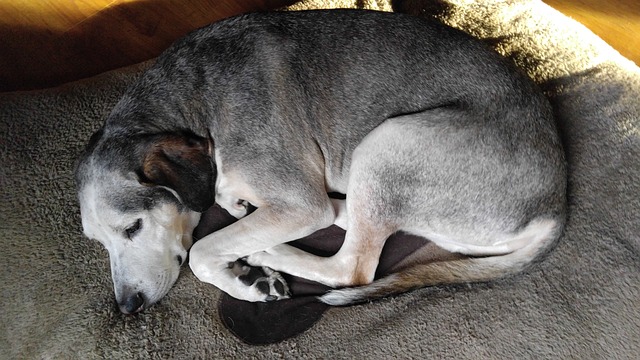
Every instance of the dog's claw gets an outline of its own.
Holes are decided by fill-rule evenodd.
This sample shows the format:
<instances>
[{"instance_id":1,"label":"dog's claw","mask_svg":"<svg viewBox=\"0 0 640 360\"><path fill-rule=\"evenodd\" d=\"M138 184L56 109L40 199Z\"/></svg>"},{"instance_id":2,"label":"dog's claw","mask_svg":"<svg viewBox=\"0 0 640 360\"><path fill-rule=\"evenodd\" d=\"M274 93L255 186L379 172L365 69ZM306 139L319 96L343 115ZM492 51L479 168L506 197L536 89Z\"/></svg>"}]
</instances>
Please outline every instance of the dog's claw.
<instances>
[{"instance_id":1,"label":"dog's claw","mask_svg":"<svg viewBox=\"0 0 640 360\"><path fill-rule=\"evenodd\" d=\"M249 265L243 260L240 259L232 263L229 263L228 267L237 278L245 285L253 288L266 296L263 301L268 302L290 298L290 292L287 284L283 277L277 272L270 268L266 267L254 267Z\"/></svg>"}]
</instances>

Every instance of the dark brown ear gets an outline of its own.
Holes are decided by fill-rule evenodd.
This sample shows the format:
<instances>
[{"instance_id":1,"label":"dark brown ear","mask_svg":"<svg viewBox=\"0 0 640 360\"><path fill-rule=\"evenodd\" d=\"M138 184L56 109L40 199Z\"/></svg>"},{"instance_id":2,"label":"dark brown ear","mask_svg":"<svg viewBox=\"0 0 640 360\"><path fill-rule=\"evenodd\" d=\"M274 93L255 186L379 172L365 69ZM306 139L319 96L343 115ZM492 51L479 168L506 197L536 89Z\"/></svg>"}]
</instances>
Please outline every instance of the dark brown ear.
<instances>
[{"instance_id":1,"label":"dark brown ear","mask_svg":"<svg viewBox=\"0 0 640 360\"><path fill-rule=\"evenodd\" d=\"M184 205L195 211L203 212L213 205L215 198L214 191L216 172L211 153L212 145L208 139L191 134L173 134L152 135L145 152L141 170L138 175L141 183L148 185L155 185L167 187L175 191Z\"/></svg>"}]
</instances>

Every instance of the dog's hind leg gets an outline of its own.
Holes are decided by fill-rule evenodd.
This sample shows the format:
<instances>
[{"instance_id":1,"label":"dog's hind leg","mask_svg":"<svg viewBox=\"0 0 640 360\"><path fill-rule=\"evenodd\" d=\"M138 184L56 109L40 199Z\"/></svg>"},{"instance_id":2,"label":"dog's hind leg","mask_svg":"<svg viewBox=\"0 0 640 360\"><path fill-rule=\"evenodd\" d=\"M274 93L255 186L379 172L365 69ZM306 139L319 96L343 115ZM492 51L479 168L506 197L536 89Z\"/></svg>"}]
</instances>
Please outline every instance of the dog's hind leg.
<instances>
[{"instance_id":1,"label":"dog's hind leg","mask_svg":"<svg viewBox=\"0 0 640 360\"><path fill-rule=\"evenodd\" d=\"M562 231L561 226L557 221L549 219L541 219L533 222L519 234L514 235L517 240L525 241L529 243L523 247L505 255L480 257L456 257L454 253L448 260L428 263L421 263L421 259L417 256L402 263L403 267L393 273L370 284L363 286L332 290L319 298L322 302L336 306L347 305L369 301L423 287L445 284L454 284L491 281L516 274L529 266L533 260L551 246Z\"/></svg>"},{"instance_id":2,"label":"dog's hind leg","mask_svg":"<svg viewBox=\"0 0 640 360\"><path fill-rule=\"evenodd\" d=\"M287 244L280 244L266 250L249 255L246 259L250 265L269 267L288 274L314 281L333 287L351 286L368 284L373 280L381 252L386 240L396 229L393 224L387 222L379 217L385 213L371 208L371 203L367 196L369 185L367 184L369 179L365 177L358 181L350 182L347 200L337 199L331 199L335 213L335 225L347 230L344 243L338 252L330 257L323 257L314 255ZM361 197L357 194L366 194Z\"/></svg>"},{"instance_id":3,"label":"dog's hind leg","mask_svg":"<svg viewBox=\"0 0 640 360\"><path fill-rule=\"evenodd\" d=\"M267 266L288 274L314 281L333 287L364 285L372 282L379 262L379 258L387 238L397 230L395 223L387 220L394 218L388 216L389 204L380 197L387 190L379 188L384 184L378 177L386 175L371 171L371 162L376 160L369 155L381 144L370 141L363 141L353 154L346 200L333 200L336 217L335 224L347 230L343 245L337 253L330 257L316 256L289 245L281 244L261 252L257 252L247 257L247 263L256 266Z\"/></svg>"},{"instance_id":4,"label":"dog's hind leg","mask_svg":"<svg viewBox=\"0 0 640 360\"><path fill-rule=\"evenodd\" d=\"M250 264L273 267L278 270L335 287L366 285L357 288L336 290L320 298L328 304L341 305L389 295L422 286L449 283L488 281L519 272L555 242L563 225L564 177L558 155L545 138L528 139L526 131L518 131L517 123L506 122L495 125L491 115L470 113L468 109L440 108L389 119L369 134L355 150L352 157L346 201L347 217L347 232L343 246L334 256L326 258L317 257L283 244L248 257ZM476 257L424 265L420 263L371 284L387 237L398 229L427 238L445 250Z\"/></svg>"},{"instance_id":5,"label":"dog's hind leg","mask_svg":"<svg viewBox=\"0 0 640 360\"><path fill-rule=\"evenodd\" d=\"M528 139L522 135L519 146L511 146L510 138L504 138L499 131L488 131L473 125L465 113L450 109L440 109L388 120L369 135L363 143L378 145L362 149L366 156L356 153L352 164L347 205L350 223L354 212L362 214L371 225L383 224L427 238L443 249L464 255L433 262L424 262L424 256L411 256L397 272L364 286L333 290L319 299L332 305L344 305L371 300L425 286L444 284L489 281L519 273L555 243L562 231L564 220L564 192L565 180L559 156L545 147L545 139Z\"/></svg>"}]
</instances>

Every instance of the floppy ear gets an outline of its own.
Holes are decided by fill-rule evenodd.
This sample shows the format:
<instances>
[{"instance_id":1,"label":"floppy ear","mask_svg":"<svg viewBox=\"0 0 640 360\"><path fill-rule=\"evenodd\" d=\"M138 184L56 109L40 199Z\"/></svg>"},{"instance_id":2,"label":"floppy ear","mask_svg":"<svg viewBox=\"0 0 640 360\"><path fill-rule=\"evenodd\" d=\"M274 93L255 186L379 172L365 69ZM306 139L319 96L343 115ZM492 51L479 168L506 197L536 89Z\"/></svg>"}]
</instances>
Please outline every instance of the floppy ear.
<instances>
[{"instance_id":1,"label":"floppy ear","mask_svg":"<svg viewBox=\"0 0 640 360\"><path fill-rule=\"evenodd\" d=\"M169 188L177 193L184 205L195 211L203 212L213 205L215 200L214 191L216 172L212 159L212 145L208 139L188 133L153 135L143 155L142 169L138 174L140 182L147 185L156 185Z\"/></svg>"}]
</instances>

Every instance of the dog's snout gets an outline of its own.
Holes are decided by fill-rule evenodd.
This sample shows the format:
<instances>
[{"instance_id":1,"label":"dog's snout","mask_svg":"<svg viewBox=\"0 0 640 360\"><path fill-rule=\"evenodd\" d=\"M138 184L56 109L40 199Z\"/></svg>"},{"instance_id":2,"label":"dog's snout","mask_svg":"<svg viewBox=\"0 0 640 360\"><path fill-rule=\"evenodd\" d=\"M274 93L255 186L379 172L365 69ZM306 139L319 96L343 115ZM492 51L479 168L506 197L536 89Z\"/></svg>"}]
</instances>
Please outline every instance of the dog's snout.
<instances>
[{"instance_id":1,"label":"dog's snout","mask_svg":"<svg viewBox=\"0 0 640 360\"><path fill-rule=\"evenodd\" d=\"M145 300L143 294L139 292L131 295L124 299L124 301L119 303L119 307L122 313L127 314L134 314L144 310Z\"/></svg>"}]
</instances>

